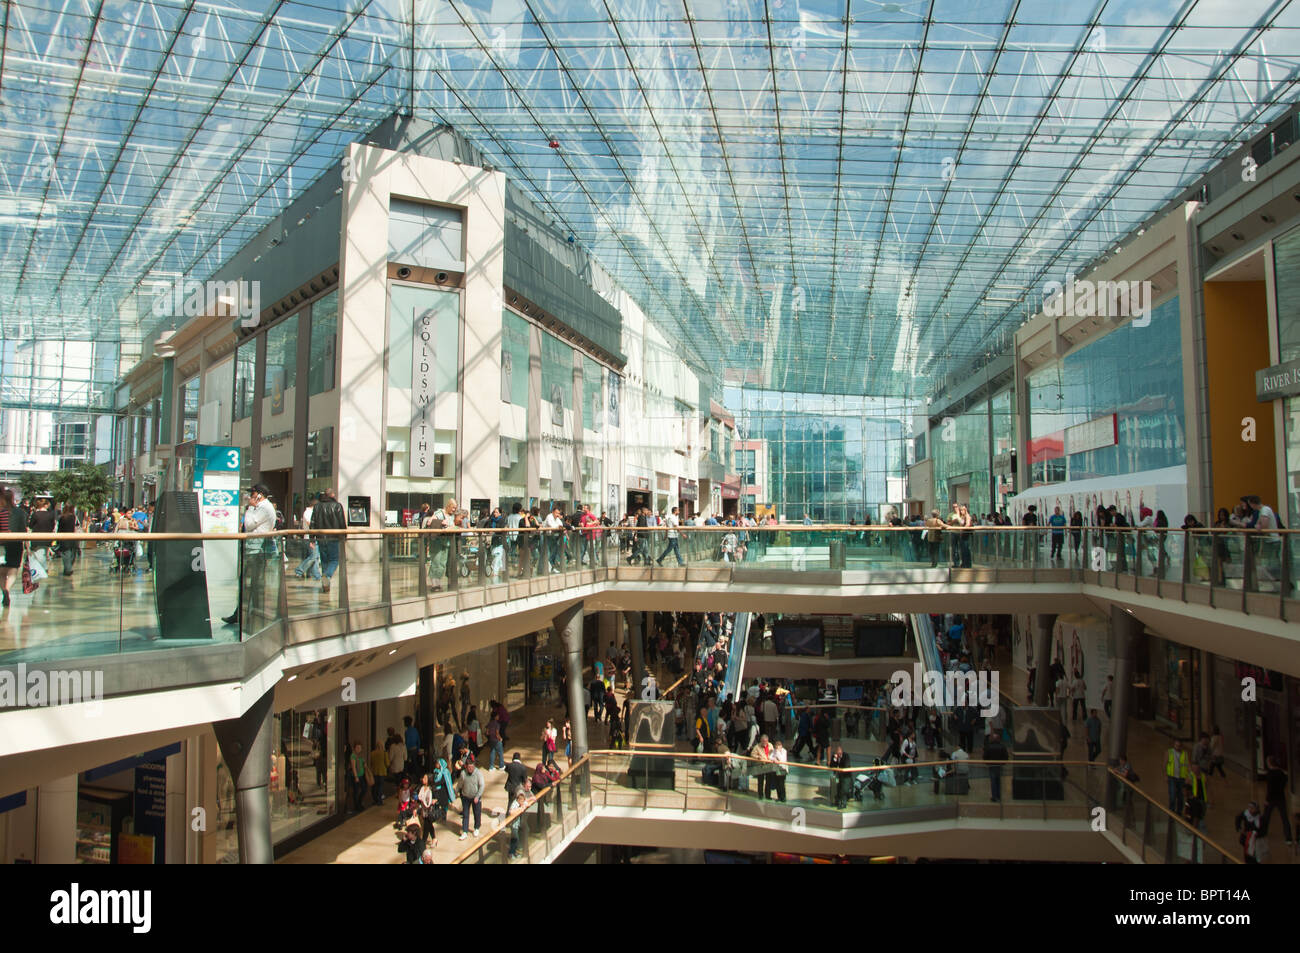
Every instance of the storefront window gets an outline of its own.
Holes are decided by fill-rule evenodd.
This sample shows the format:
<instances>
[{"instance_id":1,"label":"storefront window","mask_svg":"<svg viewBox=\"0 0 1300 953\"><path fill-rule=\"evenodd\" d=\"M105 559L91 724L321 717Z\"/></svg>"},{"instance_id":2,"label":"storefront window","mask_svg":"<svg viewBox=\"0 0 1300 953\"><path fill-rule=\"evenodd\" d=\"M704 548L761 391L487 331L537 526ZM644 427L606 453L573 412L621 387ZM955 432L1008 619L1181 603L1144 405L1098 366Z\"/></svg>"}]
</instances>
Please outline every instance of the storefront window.
<instances>
[{"instance_id":1,"label":"storefront window","mask_svg":"<svg viewBox=\"0 0 1300 953\"><path fill-rule=\"evenodd\" d=\"M256 339L250 339L239 346L236 356L233 408L233 420L241 420L252 416L256 365Z\"/></svg>"},{"instance_id":2,"label":"storefront window","mask_svg":"<svg viewBox=\"0 0 1300 953\"><path fill-rule=\"evenodd\" d=\"M274 715L272 723L272 750L268 791L271 815L272 843L278 843L336 813L338 807L335 791L336 766L334 732L336 708L302 712L291 710ZM238 863L238 848L234 781L223 758L217 762L217 857L219 863Z\"/></svg>"},{"instance_id":3,"label":"storefront window","mask_svg":"<svg viewBox=\"0 0 1300 953\"><path fill-rule=\"evenodd\" d=\"M309 395L326 392L335 388L337 341L337 314L338 292L334 291L312 304L310 312L310 351L308 375Z\"/></svg>"},{"instance_id":4,"label":"storefront window","mask_svg":"<svg viewBox=\"0 0 1300 953\"><path fill-rule=\"evenodd\" d=\"M591 505L593 512L599 514L602 507L602 461L597 457L583 456L582 461L582 487L581 502Z\"/></svg>"},{"instance_id":5,"label":"storefront window","mask_svg":"<svg viewBox=\"0 0 1300 953\"><path fill-rule=\"evenodd\" d=\"M531 330L528 322L508 310L503 312L501 368L501 399L503 404L500 443L499 503L504 513L509 513L514 503L527 504L528 380Z\"/></svg>"},{"instance_id":6,"label":"storefront window","mask_svg":"<svg viewBox=\"0 0 1300 953\"><path fill-rule=\"evenodd\" d=\"M605 413L602 393L603 369L595 360L583 355L583 425L586 430L600 432L603 428Z\"/></svg>"},{"instance_id":7,"label":"storefront window","mask_svg":"<svg viewBox=\"0 0 1300 953\"><path fill-rule=\"evenodd\" d=\"M1177 297L1154 308L1145 327L1129 323L1068 354L1062 361L1033 373L1027 380L1031 442L1028 455L1033 483L1054 482L1123 475L1185 464L1185 443L1182 362L1169 356L1181 354L1181 334ZM1065 429L1111 413L1117 416L1118 444L1073 454L1065 440Z\"/></svg>"},{"instance_id":8,"label":"storefront window","mask_svg":"<svg viewBox=\"0 0 1300 953\"><path fill-rule=\"evenodd\" d=\"M266 373L263 392L263 397L273 397L295 386L297 363L297 339L299 316L294 315L267 331L266 362Z\"/></svg>"},{"instance_id":9,"label":"storefront window","mask_svg":"<svg viewBox=\"0 0 1300 953\"><path fill-rule=\"evenodd\" d=\"M548 334L542 334L542 400L549 402L551 414L549 420L552 424L559 425L563 422L563 411L572 408L573 370L573 349L558 339Z\"/></svg>"},{"instance_id":10,"label":"storefront window","mask_svg":"<svg viewBox=\"0 0 1300 953\"><path fill-rule=\"evenodd\" d=\"M529 363L529 347L530 327L528 322L508 310L503 313L502 338L502 401L523 408L527 408Z\"/></svg>"}]
</instances>

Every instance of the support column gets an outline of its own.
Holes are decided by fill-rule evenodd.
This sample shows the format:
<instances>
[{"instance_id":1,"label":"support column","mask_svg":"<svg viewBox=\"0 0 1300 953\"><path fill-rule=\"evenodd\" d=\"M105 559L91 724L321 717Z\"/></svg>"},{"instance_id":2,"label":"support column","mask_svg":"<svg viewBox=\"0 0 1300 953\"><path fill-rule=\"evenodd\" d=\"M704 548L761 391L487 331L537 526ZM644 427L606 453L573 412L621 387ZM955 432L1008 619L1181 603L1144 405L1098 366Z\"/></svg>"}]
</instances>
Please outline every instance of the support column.
<instances>
[{"instance_id":1,"label":"support column","mask_svg":"<svg viewBox=\"0 0 1300 953\"><path fill-rule=\"evenodd\" d=\"M223 758L235 782L236 816L240 864L269 864L273 862L269 794L273 690L263 695L239 718L214 723L213 728Z\"/></svg>"},{"instance_id":2,"label":"support column","mask_svg":"<svg viewBox=\"0 0 1300 953\"><path fill-rule=\"evenodd\" d=\"M583 604L578 602L562 611L554 620L554 625L562 640L565 652L567 686L573 749L571 761L575 761L588 751L587 721L583 692Z\"/></svg>"},{"instance_id":3,"label":"support column","mask_svg":"<svg viewBox=\"0 0 1300 953\"><path fill-rule=\"evenodd\" d=\"M1113 761L1127 754L1127 729L1130 716L1137 644L1143 633L1143 626L1134 616L1117 606L1111 606L1111 626L1114 637L1113 657L1115 685L1110 724L1109 758Z\"/></svg>"},{"instance_id":4,"label":"support column","mask_svg":"<svg viewBox=\"0 0 1300 953\"><path fill-rule=\"evenodd\" d=\"M36 863L41 864L72 864L76 862L77 811L78 795L78 776L74 774L39 785L36 809Z\"/></svg>"},{"instance_id":5,"label":"support column","mask_svg":"<svg viewBox=\"0 0 1300 953\"><path fill-rule=\"evenodd\" d=\"M1035 681L1033 704L1041 707L1047 705L1050 686L1050 655L1052 634L1057 614L1040 614L1034 616L1034 656L1037 673Z\"/></svg>"},{"instance_id":6,"label":"support column","mask_svg":"<svg viewBox=\"0 0 1300 953\"><path fill-rule=\"evenodd\" d=\"M644 637L643 614L639 611L623 613L627 619L628 635L631 649L632 669L632 681L634 697L639 698L645 675L644 650Z\"/></svg>"},{"instance_id":7,"label":"support column","mask_svg":"<svg viewBox=\"0 0 1300 953\"><path fill-rule=\"evenodd\" d=\"M168 445L173 443L173 434L176 430L175 415L176 404L175 355L174 347L165 346L156 348L155 352L162 360L161 406L158 444Z\"/></svg>"},{"instance_id":8,"label":"support column","mask_svg":"<svg viewBox=\"0 0 1300 953\"><path fill-rule=\"evenodd\" d=\"M165 763L165 804L165 841L164 864L182 864L186 862L188 849L187 834L190 818L186 801L188 762L192 756L196 758L197 754L192 754L190 742L186 740L181 743L181 751L168 757Z\"/></svg>"}]
</instances>

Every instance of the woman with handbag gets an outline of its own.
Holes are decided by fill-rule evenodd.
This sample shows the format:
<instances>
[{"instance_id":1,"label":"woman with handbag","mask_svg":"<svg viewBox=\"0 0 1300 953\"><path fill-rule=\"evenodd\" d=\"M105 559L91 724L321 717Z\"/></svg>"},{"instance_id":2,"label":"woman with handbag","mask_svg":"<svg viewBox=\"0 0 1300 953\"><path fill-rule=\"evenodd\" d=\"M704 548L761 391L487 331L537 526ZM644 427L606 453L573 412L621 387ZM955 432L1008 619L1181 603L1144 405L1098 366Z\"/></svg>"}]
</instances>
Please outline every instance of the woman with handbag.
<instances>
[{"instance_id":1,"label":"woman with handbag","mask_svg":"<svg viewBox=\"0 0 1300 953\"><path fill-rule=\"evenodd\" d=\"M11 606L11 577L14 570L20 570L23 558L23 544L19 541L6 540L3 544L4 565L0 567L0 603L4 607ZM3 487L0 491L0 533L23 533L27 531L26 512L14 505L13 490Z\"/></svg>"}]
</instances>

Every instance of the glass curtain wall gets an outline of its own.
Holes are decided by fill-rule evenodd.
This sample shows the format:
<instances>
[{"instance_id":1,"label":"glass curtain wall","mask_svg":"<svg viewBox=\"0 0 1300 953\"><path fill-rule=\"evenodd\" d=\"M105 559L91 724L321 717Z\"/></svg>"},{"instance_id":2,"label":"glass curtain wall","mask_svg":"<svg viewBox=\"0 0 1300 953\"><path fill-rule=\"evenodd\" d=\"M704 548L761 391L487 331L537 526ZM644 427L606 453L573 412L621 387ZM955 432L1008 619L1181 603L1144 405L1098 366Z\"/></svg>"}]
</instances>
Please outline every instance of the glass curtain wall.
<instances>
[{"instance_id":1,"label":"glass curtain wall","mask_svg":"<svg viewBox=\"0 0 1300 953\"><path fill-rule=\"evenodd\" d=\"M1014 426L1012 392L1008 389L995 394L991 400L982 400L964 412L953 417L950 426L941 422L931 428L927 443L933 454L936 501L942 510L963 495L972 512L981 518L990 512L990 505L1001 509L1002 503L990 453L990 426L992 430L992 452L994 457L1009 451L1013 442Z\"/></svg>"},{"instance_id":2,"label":"glass curtain wall","mask_svg":"<svg viewBox=\"0 0 1300 953\"><path fill-rule=\"evenodd\" d=\"M606 430L603 391L604 369L599 363L584 354L582 358L583 404L583 446L581 492L579 498L582 503L591 505L594 512L599 514L604 503L603 480L602 432Z\"/></svg>"},{"instance_id":3,"label":"glass curtain wall","mask_svg":"<svg viewBox=\"0 0 1300 953\"><path fill-rule=\"evenodd\" d=\"M311 304L309 321L310 333L310 351L308 373L309 396L330 391L336 386L337 348L337 316L338 292L333 291Z\"/></svg>"},{"instance_id":4,"label":"glass curtain wall","mask_svg":"<svg viewBox=\"0 0 1300 953\"><path fill-rule=\"evenodd\" d=\"M528 384L530 348L530 324L510 310L504 310L502 327L501 382L502 420L500 440L500 475L499 504L505 514L510 513L515 502L527 507Z\"/></svg>"},{"instance_id":5,"label":"glass curtain wall","mask_svg":"<svg viewBox=\"0 0 1300 953\"><path fill-rule=\"evenodd\" d=\"M1300 228L1292 230L1274 243L1275 286L1279 344L1279 361L1283 363L1300 358ZM1292 518L1288 524L1293 525L1300 510L1300 397L1288 397L1283 400L1283 425L1285 445L1286 486L1288 508Z\"/></svg>"},{"instance_id":6,"label":"glass curtain wall","mask_svg":"<svg viewBox=\"0 0 1300 953\"><path fill-rule=\"evenodd\" d=\"M726 406L736 409L738 440L760 439L767 440L771 489L768 495L780 518L796 522L806 513L817 522L876 521L889 506L901 510L905 472L905 434L916 404L903 398L881 398L847 395L820 395L728 388L725 394Z\"/></svg>"},{"instance_id":7,"label":"glass curtain wall","mask_svg":"<svg viewBox=\"0 0 1300 953\"><path fill-rule=\"evenodd\" d=\"M250 338L239 346L236 353L235 390L232 407L234 421L252 417L256 366L256 338Z\"/></svg>"},{"instance_id":8,"label":"glass curtain wall","mask_svg":"<svg viewBox=\"0 0 1300 953\"><path fill-rule=\"evenodd\" d=\"M1181 347L1178 301L1176 297L1152 309L1148 326L1136 327L1131 322L1067 355L1063 360L1034 372L1027 379L1031 444L1028 453L1032 485L1133 473L1181 465L1186 462ZM1065 428L1111 413L1117 414L1118 444L1073 454L1065 444Z\"/></svg>"},{"instance_id":9,"label":"glass curtain wall","mask_svg":"<svg viewBox=\"0 0 1300 953\"><path fill-rule=\"evenodd\" d=\"M573 463L574 429L574 349L548 333L541 335L541 430L540 500L545 507L558 503L568 511L575 499Z\"/></svg>"}]
</instances>

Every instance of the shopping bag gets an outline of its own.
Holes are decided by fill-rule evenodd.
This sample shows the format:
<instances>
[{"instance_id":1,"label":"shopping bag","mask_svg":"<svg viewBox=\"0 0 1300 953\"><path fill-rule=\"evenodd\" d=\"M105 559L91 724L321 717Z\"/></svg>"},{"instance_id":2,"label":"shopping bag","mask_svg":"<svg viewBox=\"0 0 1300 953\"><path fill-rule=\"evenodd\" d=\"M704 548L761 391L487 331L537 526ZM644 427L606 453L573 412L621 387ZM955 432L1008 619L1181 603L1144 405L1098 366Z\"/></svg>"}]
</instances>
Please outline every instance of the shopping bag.
<instances>
[{"instance_id":1,"label":"shopping bag","mask_svg":"<svg viewBox=\"0 0 1300 953\"><path fill-rule=\"evenodd\" d=\"M33 579L30 567L29 560L25 557L22 564L22 588L24 594L31 594L39 587L39 583Z\"/></svg>"},{"instance_id":2,"label":"shopping bag","mask_svg":"<svg viewBox=\"0 0 1300 953\"><path fill-rule=\"evenodd\" d=\"M29 557L28 561L30 574L31 578L35 583L48 578L48 573L39 559Z\"/></svg>"}]
</instances>

